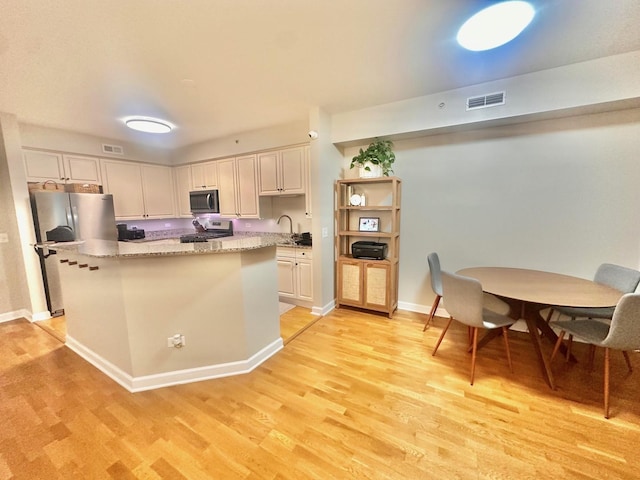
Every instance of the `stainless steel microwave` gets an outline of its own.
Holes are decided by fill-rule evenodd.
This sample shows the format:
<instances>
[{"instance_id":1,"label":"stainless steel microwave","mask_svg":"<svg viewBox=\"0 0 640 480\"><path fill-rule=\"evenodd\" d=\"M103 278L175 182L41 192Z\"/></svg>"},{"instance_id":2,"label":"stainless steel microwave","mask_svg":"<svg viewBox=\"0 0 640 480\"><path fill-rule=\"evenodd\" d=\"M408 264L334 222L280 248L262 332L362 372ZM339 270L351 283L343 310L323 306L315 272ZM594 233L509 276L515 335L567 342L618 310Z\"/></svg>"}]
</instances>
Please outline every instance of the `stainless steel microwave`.
<instances>
[{"instance_id":1,"label":"stainless steel microwave","mask_svg":"<svg viewBox=\"0 0 640 480\"><path fill-rule=\"evenodd\" d=\"M190 209L193 214L220 213L219 204L219 199L218 190L204 190L200 191L190 191Z\"/></svg>"}]
</instances>

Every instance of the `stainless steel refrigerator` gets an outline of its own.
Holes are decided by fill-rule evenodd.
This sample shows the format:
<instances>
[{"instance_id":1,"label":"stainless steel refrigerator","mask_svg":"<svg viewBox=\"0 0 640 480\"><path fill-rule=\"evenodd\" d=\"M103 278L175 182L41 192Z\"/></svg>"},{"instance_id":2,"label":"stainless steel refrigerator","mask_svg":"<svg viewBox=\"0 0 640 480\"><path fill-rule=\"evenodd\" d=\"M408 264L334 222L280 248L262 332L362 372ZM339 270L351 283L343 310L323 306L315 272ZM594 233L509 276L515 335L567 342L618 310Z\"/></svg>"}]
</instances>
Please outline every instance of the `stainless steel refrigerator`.
<instances>
[{"instance_id":1,"label":"stainless steel refrigerator","mask_svg":"<svg viewBox=\"0 0 640 480\"><path fill-rule=\"evenodd\" d=\"M114 210L113 198L111 194L77 193L42 191L35 191L30 193L30 198L37 242L41 243L61 241L74 241L92 239L100 239L117 241L118 237ZM58 261L55 250L44 251L39 248L35 249L40 258L47 306L52 316L58 316L64 313L63 303L58 275Z\"/></svg>"}]
</instances>

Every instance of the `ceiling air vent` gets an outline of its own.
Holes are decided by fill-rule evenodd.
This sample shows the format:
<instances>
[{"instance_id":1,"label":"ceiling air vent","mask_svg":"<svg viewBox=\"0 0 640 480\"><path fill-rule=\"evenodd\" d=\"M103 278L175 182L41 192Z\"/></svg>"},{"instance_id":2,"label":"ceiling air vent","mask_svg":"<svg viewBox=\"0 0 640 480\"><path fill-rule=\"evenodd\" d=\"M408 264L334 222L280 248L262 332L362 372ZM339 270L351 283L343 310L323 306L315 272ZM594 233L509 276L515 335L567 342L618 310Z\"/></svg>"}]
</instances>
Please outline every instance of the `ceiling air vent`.
<instances>
[{"instance_id":1,"label":"ceiling air vent","mask_svg":"<svg viewBox=\"0 0 640 480\"><path fill-rule=\"evenodd\" d=\"M505 92L503 91L480 96L472 97L467 98L467 110L472 110L476 109L483 108L505 104Z\"/></svg>"},{"instance_id":2,"label":"ceiling air vent","mask_svg":"<svg viewBox=\"0 0 640 480\"><path fill-rule=\"evenodd\" d=\"M102 147L103 153L112 154L123 155L124 153L123 148L122 146L106 144L102 144Z\"/></svg>"}]
</instances>

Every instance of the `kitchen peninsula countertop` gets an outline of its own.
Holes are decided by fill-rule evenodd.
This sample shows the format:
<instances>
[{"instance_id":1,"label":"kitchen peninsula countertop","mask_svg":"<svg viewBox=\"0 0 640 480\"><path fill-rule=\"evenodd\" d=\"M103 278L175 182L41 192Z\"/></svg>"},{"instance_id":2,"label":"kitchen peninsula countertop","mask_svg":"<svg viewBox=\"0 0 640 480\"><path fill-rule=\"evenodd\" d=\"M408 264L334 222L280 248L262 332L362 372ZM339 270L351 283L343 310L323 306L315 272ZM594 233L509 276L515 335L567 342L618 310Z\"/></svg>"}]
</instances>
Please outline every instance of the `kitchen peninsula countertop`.
<instances>
[{"instance_id":1,"label":"kitchen peninsula countertop","mask_svg":"<svg viewBox=\"0 0 640 480\"><path fill-rule=\"evenodd\" d=\"M92 239L81 241L38 244L38 248L45 248L94 257L132 257L155 256L184 255L197 255L219 253L232 253L279 245L279 239L272 236L234 236L194 243L180 243L178 239L168 239L138 242L123 242Z\"/></svg>"},{"instance_id":2,"label":"kitchen peninsula countertop","mask_svg":"<svg viewBox=\"0 0 640 480\"><path fill-rule=\"evenodd\" d=\"M179 243L179 235L165 236L148 236L147 238L127 241L112 241L93 239L82 241L37 244L37 248L45 248L96 257L128 257L178 255L199 255L203 254L236 252L272 246L302 249L311 249L311 246L298 244L288 235L268 233L261 234L239 232L232 236L209 240L208 242ZM187 233L193 233L190 229Z\"/></svg>"}]
</instances>

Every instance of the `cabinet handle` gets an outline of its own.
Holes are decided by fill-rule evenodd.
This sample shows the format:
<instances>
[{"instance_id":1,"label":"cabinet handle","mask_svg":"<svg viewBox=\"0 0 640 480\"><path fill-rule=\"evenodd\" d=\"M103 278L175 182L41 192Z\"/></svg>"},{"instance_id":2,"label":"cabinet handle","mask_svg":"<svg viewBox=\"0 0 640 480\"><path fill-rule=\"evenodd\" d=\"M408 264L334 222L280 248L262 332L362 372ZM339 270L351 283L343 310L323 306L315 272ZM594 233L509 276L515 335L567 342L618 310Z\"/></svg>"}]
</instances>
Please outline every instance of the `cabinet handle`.
<instances>
[{"instance_id":1,"label":"cabinet handle","mask_svg":"<svg viewBox=\"0 0 640 480\"><path fill-rule=\"evenodd\" d=\"M81 268L87 268L88 266L88 264L79 264L78 267Z\"/></svg>"},{"instance_id":2,"label":"cabinet handle","mask_svg":"<svg viewBox=\"0 0 640 480\"><path fill-rule=\"evenodd\" d=\"M99 267L97 266L90 266L89 269L89 271L94 271L99 269Z\"/></svg>"},{"instance_id":3,"label":"cabinet handle","mask_svg":"<svg viewBox=\"0 0 640 480\"><path fill-rule=\"evenodd\" d=\"M78 262L76 261L70 261L68 262L69 266L72 266L77 265Z\"/></svg>"},{"instance_id":4,"label":"cabinet handle","mask_svg":"<svg viewBox=\"0 0 640 480\"><path fill-rule=\"evenodd\" d=\"M67 263L70 261L67 259L60 259L60 263Z\"/></svg>"}]
</instances>

